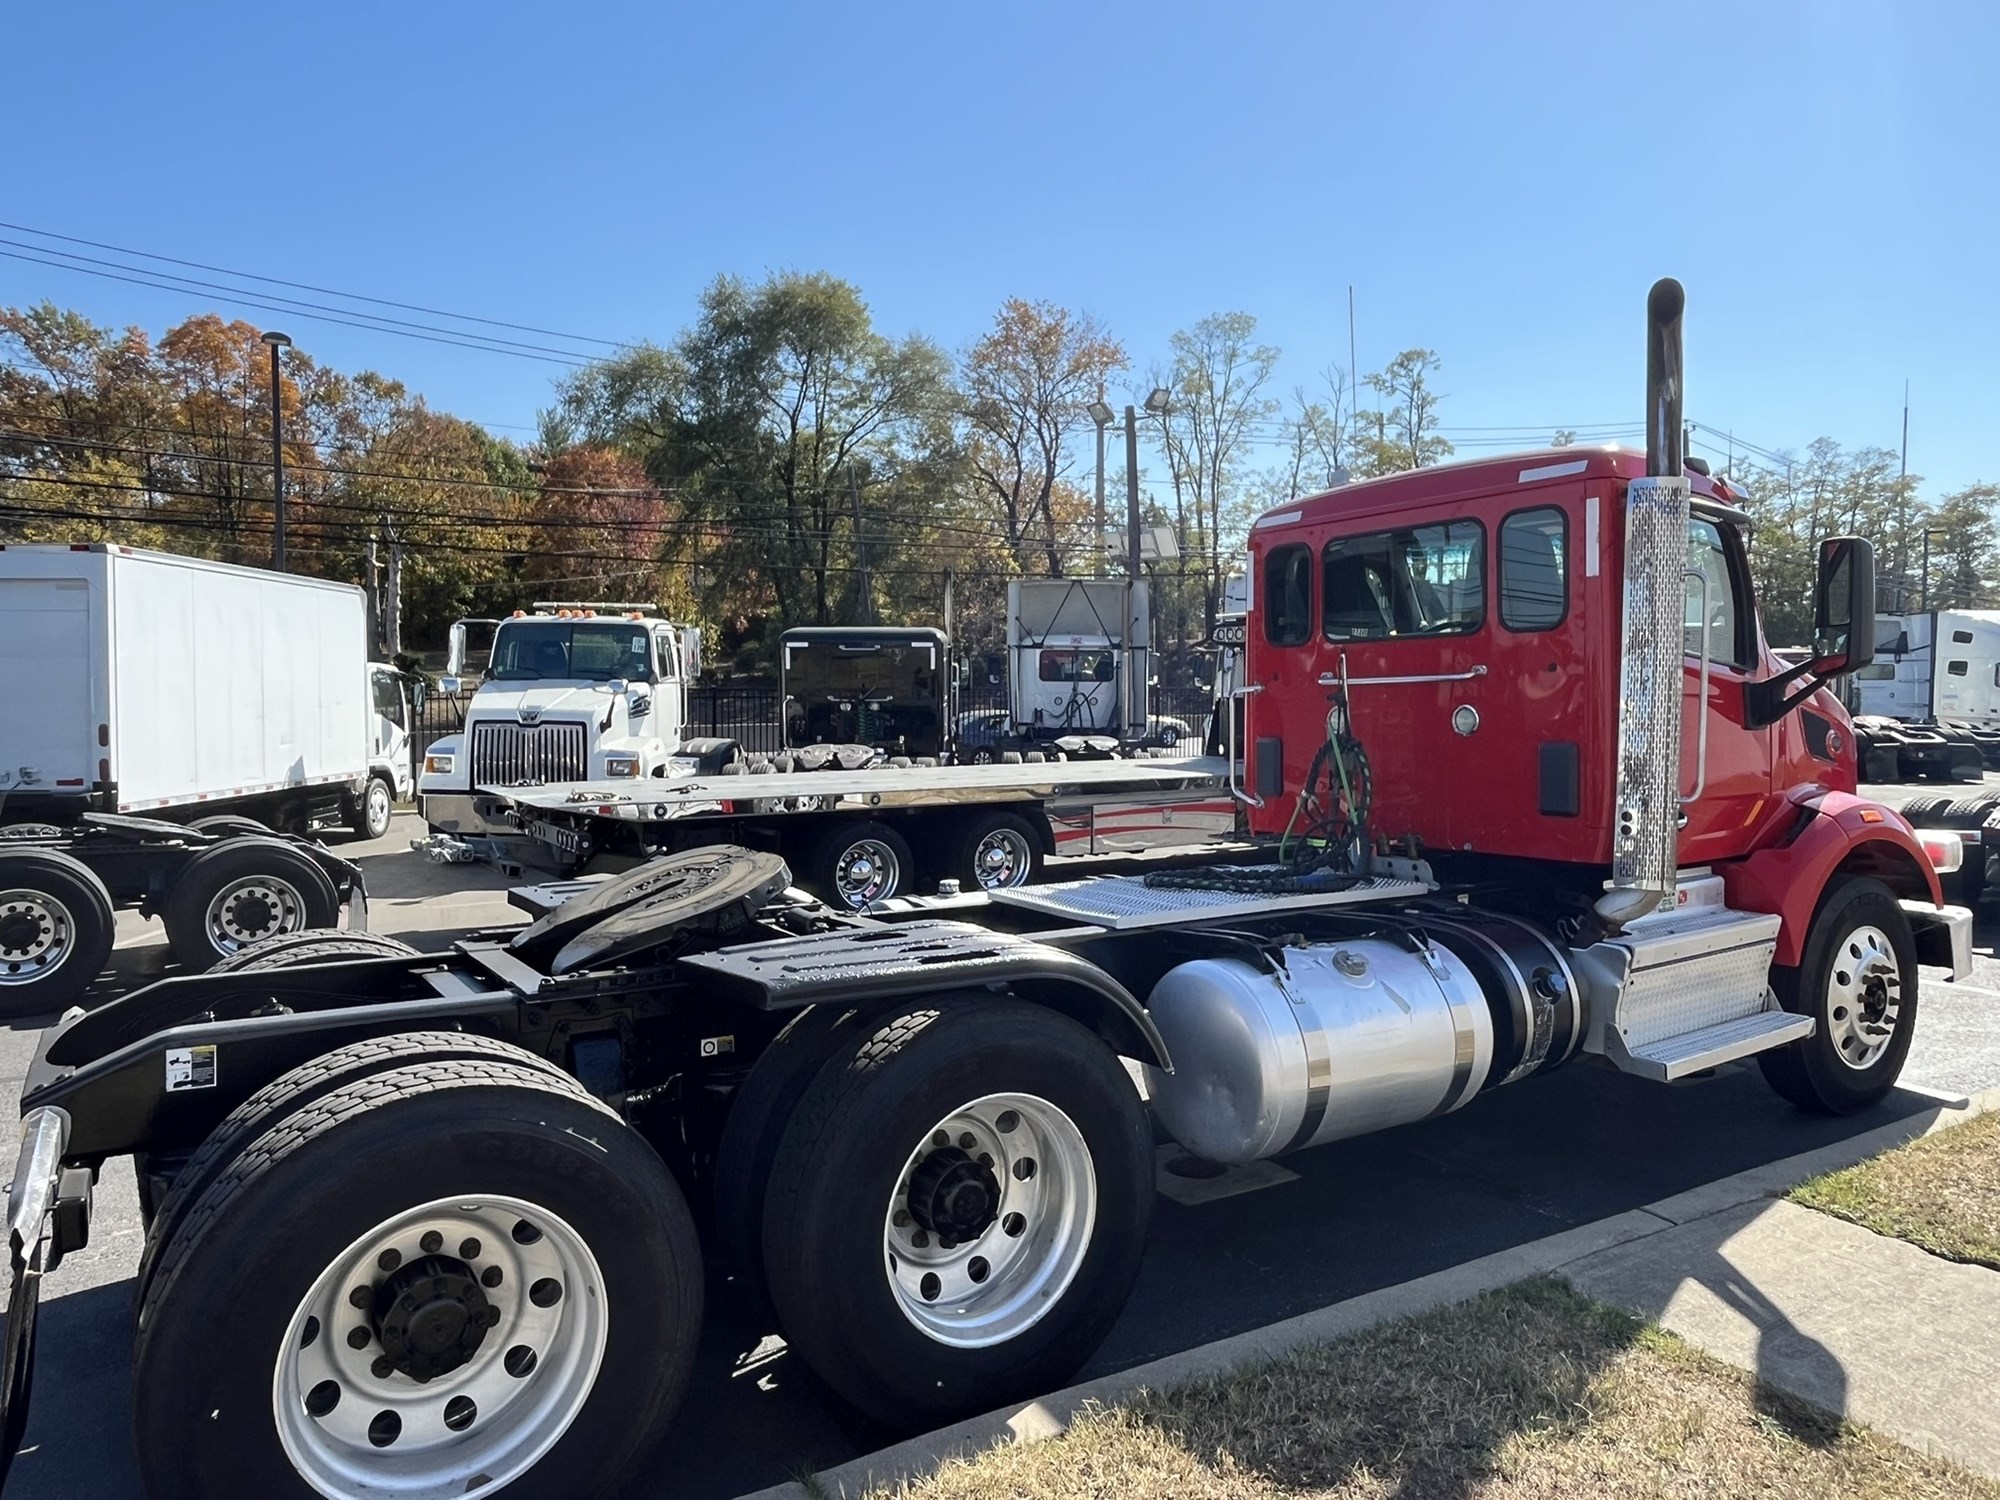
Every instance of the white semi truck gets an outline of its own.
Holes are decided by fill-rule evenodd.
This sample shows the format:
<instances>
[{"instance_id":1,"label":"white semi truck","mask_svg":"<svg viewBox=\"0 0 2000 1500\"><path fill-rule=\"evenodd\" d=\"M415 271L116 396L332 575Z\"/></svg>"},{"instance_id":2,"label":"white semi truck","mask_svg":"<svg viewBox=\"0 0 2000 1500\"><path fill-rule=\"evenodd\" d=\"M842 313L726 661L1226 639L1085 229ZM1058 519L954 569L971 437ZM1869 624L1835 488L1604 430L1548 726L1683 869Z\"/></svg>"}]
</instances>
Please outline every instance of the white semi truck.
<instances>
[{"instance_id":1,"label":"white semi truck","mask_svg":"<svg viewBox=\"0 0 2000 1500\"><path fill-rule=\"evenodd\" d=\"M1932 778L1977 780L1986 766L2000 766L2000 610L1941 610L1910 615L1877 617L1877 659L1847 686L1847 699L1859 738L1863 780L1883 782Z\"/></svg>"},{"instance_id":2,"label":"white semi truck","mask_svg":"<svg viewBox=\"0 0 2000 1500\"><path fill-rule=\"evenodd\" d=\"M200 969L258 937L332 922L343 899L361 915L359 872L302 837L314 824L339 818L364 837L386 835L394 802L411 790L407 680L393 667L370 663L363 591L349 585L108 544L0 546L0 814L0 1014L30 1014L68 1002L98 975L111 944L114 908L128 905L163 917L177 962Z\"/></svg>"}]
</instances>

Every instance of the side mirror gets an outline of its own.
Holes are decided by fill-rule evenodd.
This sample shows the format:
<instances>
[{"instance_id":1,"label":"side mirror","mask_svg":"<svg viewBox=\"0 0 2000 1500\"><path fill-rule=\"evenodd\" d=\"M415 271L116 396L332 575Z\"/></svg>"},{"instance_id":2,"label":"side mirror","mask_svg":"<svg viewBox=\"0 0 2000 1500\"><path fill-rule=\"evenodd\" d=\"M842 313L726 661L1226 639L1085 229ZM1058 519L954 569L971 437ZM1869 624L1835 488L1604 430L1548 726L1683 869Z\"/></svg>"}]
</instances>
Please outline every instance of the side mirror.
<instances>
[{"instance_id":1,"label":"side mirror","mask_svg":"<svg viewBox=\"0 0 2000 1500\"><path fill-rule=\"evenodd\" d=\"M456 675L446 675L439 678L439 686L440 692L448 696L455 697L459 696L463 688L462 680Z\"/></svg>"},{"instance_id":2,"label":"side mirror","mask_svg":"<svg viewBox=\"0 0 2000 1500\"><path fill-rule=\"evenodd\" d=\"M421 714L427 698L427 688L423 679L413 677L410 681L411 711L413 716Z\"/></svg>"},{"instance_id":3,"label":"side mirror","mask_svg":"<svg viewBox=\"0 0 2000 1500\"><path fill-rule=\"evenodd\" d=\"M467 633L465 623L461 620L449 626L447 659L445 673L447 679L456 679L463 671Z\"/></svg>"},{"instance_id":4,"label":"side mirror","mask_svg":"<svg viewBox=\"0 0 2000 1500\"><path fill-rule=\"evenodd\" d=\"M1816 587L1812 671L1815 676L1826 678L1851 673L1873 662L1876 650L1875 605L1875 575L1872 545L1865 537L1829 538L1821 543Z\"/></svg>"}]
</instances>

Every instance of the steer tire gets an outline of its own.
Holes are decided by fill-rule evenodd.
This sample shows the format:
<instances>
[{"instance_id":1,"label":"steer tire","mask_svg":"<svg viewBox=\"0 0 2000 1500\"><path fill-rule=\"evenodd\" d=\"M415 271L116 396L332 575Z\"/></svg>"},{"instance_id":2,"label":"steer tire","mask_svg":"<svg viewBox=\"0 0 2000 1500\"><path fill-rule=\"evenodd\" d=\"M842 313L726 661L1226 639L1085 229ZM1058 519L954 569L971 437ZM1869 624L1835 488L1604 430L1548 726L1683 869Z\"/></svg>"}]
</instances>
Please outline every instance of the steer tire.
<instances>
[{"instance_id":1,"label":"steer tire","mask_svg":"<svg viewBox=\"0 0 2000 1500\"><path fill-rule=\"evenodd\" d=\"M115 938L115 911L103 881L88 866L62 850L27 846L10 848L0 843L0 1021L58 1011L83 994L105 969Z\"/></svg>"},{"instance_id":2,"label":"steer tire","mask_svg":"<svg viewBox=\"0 0 2000 1500\"><path fill-rule=\"evenodd\" d=\"M685 1391L700 1328L702 1255L683 1196L656 1153L615 1114L573 1085L535 1069L492 1060L431 1060L354 1080L286 1117L239 1153L201 1194L160 1259L141 1305L134 1358L134 1426L138 1459L154 1500L225 1496L305 1500L330 1491L308 1480L286 1446L287 1433L329 1442L278 1377L310 1374L309 1356L336 1366L336 1398L357 1416L401 1401L419 1422L424 1391L403 1374L376 1376L347 1357L349 1333L380 1341L379 1311L408 1255L428 1255L454 1273L513 1265L475 1305L497 1309L504 1328L473 1357L506 1355L509 1374L546 1381L530 1400L578 1396L568 1421L510 1441L504 1412L453 1432L420 1428L408 1452L353 1443L340 1450L355 1471L341 1492L417 1490L393 1462L427 1463L438 1476L424 1491L457 1493L475 1474L499 1479L509 1500L604 1496L636 1481ZM420 1248L377 1262L369 1250L415 1234L392 1226L421 1209L425 1217L518 1216L510 1240L495 1232ZM524 1283L566 1241L584 1249L591 1266L558 1254L560 1283L538 1280L531 1310ZM518 1371L508 1341L539 1316L541 1359ZM377 1306L352 1312L337 1287L351 1275L357 1290L373 1285ZM331 1320L305 1322L309 1297Z\"/></svg>"},{"instance_id":3,"label":"steer tire","mask_svg":"<svg viewBox=\"0 0 2000 1500\"><path fill-rule=\"evenodd\" d=\"M846 1031L791 1115L772 1166L763 1219L764 1267L782 1333L813 1371L846 1401L871 1418L900 1428L924 1429L1061 1386L1097 1347L1122 1310L1142 1260L1153 1199L1153 1149L1147 1117L1131 1080L1109 1048L1076 1021L1034 1004L982 994L904 1002ZM913 1152L932 1168L934 1132L964 1109L996 1095L1019 1095L1059 1114L1081 1144L1073 1158L1088 1161L1092 1213L1063 1216L1054 1205L1085 1202L1082 1196L1040 1199L1047 1225L1070 1225L1065 1234L1011 1215L992 1217L965 1245L939 1248L994 1256L992 1290L1013 1290L1016 1328L979 1348L944 1341L921 1329L892 1286L888 1246L893 1210L905 1203ZM1050 1272L1039 1293L1014 1278L1006 1257L1028 1252L1014 1267L1048 1265L1059 1246L1073 1256L1062 1278ZM1014 1181L1030 1182L1038 1169L1000 1161L984 1163ZM1082 1178L1051 1162L1037 1192ZM1040 1151L1035 1134L1016 1115L1017 1142Z\"/></svg>"},{"instance_id":4,"label":"steer tire","mask_svg":"<svg viewBox=\"0 0 2000 1500\"><path fill-rule=\"evenodd\" d=\"M349 829L358 840L378 840L388 835L393 820L395 799L394 785L385 777L371 775L358 798L343 797L343 809Z\"/></svg>"},{"instance_id":5,"label":"steer tire","mask_svg":"<svg viewBox=\"0 0 2000 1500\"><path fill-rule=\"evenodd\" d=\"M792 1018L756 1062L731 1101L716 1150L712 1193L717 1247L743 1287L761 1308L769 1305L761 1248L762 1213L772 1165L789 1116L822 1065L850 1029L856 1013L835 1003L812 1006Z\"/></svg>"},{"instance_id":6,"label":"steer tire","mask_svg":"<svg viewBox=\"0 0 2000 1500\"><path fill-rule=\"evenodd\" d=\"M1907 918L1892 891L1873 878L1835 877L1821 897L1798 968L1772 967L1772 986L1785 1010L1815 1018L1813 1035L1758 1055L1759 1066L1770 1086L1785 1099L1814 1114L1850 1114L1879 1102L1893 1088L1912 1042L1918 1008L1918 967L1914 941ZM1867 928L1886 939L1896 973L1896 1014L1888 1044L1863 1068L1843 1060L1839 1026L1845 1006L1835 984L1857 948L1849 946Z\"/></svg>"},{"instance_id":7,"label":"steer tire","mask_svg":"<svg viewBox=\"0 0 2000 1500\"><path fill-rule=\"evenodd\" d=\"M291 891L275 912L263 899L252 898L253 905L238 917L246 930L260 921L266 924L262 937L313 928L334 928L338 919L338 896L330 879L311 858L292 845L272 837L236 837L200 852L178 874L162 907L162 919L173 955L186 973L204 971L229 954L260 939L244 942L210 930L210 906L232 890L269 890L271 881L281 882Z\"/></svg>"},{"instance_id":8,"label":"steer tire","mask_svg":"<svg viewBox=\"0 0 2000 1500\"><path fill-rule=\"evenodd\" d=\"M242 1151L280 1121L355 1080L419 1062L464 1059L506 1062L568 1080L568 1075L544 1059L508 1043L481 1034L431 1031L399 1033L349 1043L288 1071L243 1101L210 1133L181 1170L150 1219L138 1269L135 1302L142 1304L156 1264L192 1205Z\"/></svg>"}]
</instances>

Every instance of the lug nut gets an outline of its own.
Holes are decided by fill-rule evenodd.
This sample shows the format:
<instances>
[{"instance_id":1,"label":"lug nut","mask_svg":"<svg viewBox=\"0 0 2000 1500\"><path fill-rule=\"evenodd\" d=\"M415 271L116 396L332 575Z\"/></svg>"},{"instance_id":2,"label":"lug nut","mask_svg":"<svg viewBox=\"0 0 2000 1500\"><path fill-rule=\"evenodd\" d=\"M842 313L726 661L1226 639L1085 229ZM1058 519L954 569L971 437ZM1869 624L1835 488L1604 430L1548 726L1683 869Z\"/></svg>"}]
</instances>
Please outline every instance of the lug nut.
<instances>
[{"instance_id":1,"label":"lug nut","mask_svg":"<svg viewBox=\"0 0 2000 1500\"><path fill-rule=\"evenodd\" d=\"M482 1250L481 1242L475 1237L469 1237L460 1242L458 1251L460 1259L471 1261L478 1259Z\"/></svg>"},{"instance_id":2,"label":"lug nut","mask_svg":"<svg viewBox=\"0 0 2000 1500\"><path fill-rule=\"evenodd\" d=\"M976 1138L971 1132L967 1131L960 1134L958 1142L960 1148L969 1152L976 1144Z\"/></svg>"},{"instance_id":3,"label":"lug nut","mask_svg":"<svg viewBox=\"0 0 2000 1500\"><path fill-rule=\"evenodd\" d=\"M348 1331L347 1340L350 1348L357 1350L367 1347L372 1338L371 1332L365 1327L358 1326Z\"/></svg>"},{"instance_id":4,"label":"lug nut","mask_svg":"<svg viewBox=\"0 0 2000 1500\"><path fill-rule=\"evenodd\" d=\"M433 1230L425 1233L420 1240L420 1248L427 1254L436 1254L443 1248L443 1236L439 1231Z\"/></svg>"},{"instance_id":5,"label":"lug nut","mask_svg":"<svg viewBox=\"0 0 2000 1500\"><path fill-rule=\"evenodd\" d=\"M500 1286L504 1278L502 1268L496 1264L488 1266L481 1274L480 1279L481 1285L491 1290Z\"/></svg>"},{"instance_id":6,"label":"lug nut","mask_svg":"<svg viewBox=\"0 0 2000 1500\"><path fill-rule=\"evenodd\" d=\"M892 1217L892 1222L895 1227L902 1228L906 1227L912 1222L910 1214L906 1210L897 1209Z\"/></svg>"},{"instance_id":7,"label":"lug nut","mask_svg":"<svg viewBox=\"0 0 2000 1500\"><path fill-rule=\"evenodd\" d=\"M352 1307L365 1310L373 1304L373 1287L363 1285L354 1287L348 1295L348 1301Z\"/></svg>"},{"instance_id":8,"label":"lug nut","mask_svg":"<svg viewBox=\"0 0 2000 1500\"><path fill-rule=\"evenodd\" d=\"M912 1235L912 1244L918 1249L929 1248L930 1238L926 1231L919 1229Z\"/></svg>"},{"instance_id":9,"label":"lug nut","mask_svg":"<svg viewBox=\"0 0 2000 1500\"><path fill-rule=\"evenodd\" d=\"M942 1129L935 1131L931 1139L933 1146L941 1148L950 1145L949 1135Z\"/></svg>"},{"instance_id":10,"label":"lug nut","mask_svg":"<svg viewBox=\"0 0 2000 1500\"><path fill-rule=\"evenodd\" d=\"M384 1273L394 1271L400 1265L402 1258L399 1251L391 1247L381 1252L377 1259L377 1264Z\"/></svg>"},{"instance_id":11,"label":"lug nut","mask_svg":"<svg viewBox=\"0 0 2000 1500\"><path fill-rule=\"evenodd\" d=\"M378 1379L386 1379L395 1372L393 1362L385 1355L376 1358L371 1365L371 1374Z\"/></svg>"}]
</instances>

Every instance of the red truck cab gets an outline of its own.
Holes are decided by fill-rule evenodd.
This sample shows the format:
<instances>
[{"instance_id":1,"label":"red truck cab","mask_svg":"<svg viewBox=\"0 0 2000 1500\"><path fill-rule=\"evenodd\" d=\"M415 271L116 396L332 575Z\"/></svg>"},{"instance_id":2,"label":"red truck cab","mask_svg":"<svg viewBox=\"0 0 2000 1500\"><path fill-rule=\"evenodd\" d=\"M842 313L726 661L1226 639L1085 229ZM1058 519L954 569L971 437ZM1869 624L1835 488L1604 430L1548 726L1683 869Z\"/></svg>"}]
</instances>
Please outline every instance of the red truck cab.
<instances>
[{"instance_id":1,"label":"red truck cab","mask_svg":"<svg viewBox=\"0 0 2000 1500\"><path fill-rule=\"evenodd\" d=\"M1297 833L1296 800L1328 738L1328 714L1341 699L1370 766L1367 833L1429 858L1440 871L1489 864L1477 855L1608 867L1614 838L1627 487L1646 472L1643 455L1617 449L1558 448L1415 470L1297 500L1263 514L1250 531L1252 605L1247 644L1250 696L1244 751L1254 833ZM1845 708L1823 687L1782 712L1777 680L1790 669L1772 653L1760 628L1747 553L1751 522L1727 484L1690 470L1680 775L1680 865L1715 865L1731 884L1792 906L1799 892L1771 893L1727 865L1797 843L1821 809L1848 808L1856 789L1855 737ZM1903 895L1941 900L1930 860L1895 813L1870 808L1871 821L1838 827L1839 863L1854 857Z\"/></svg>"}]
</instances>

